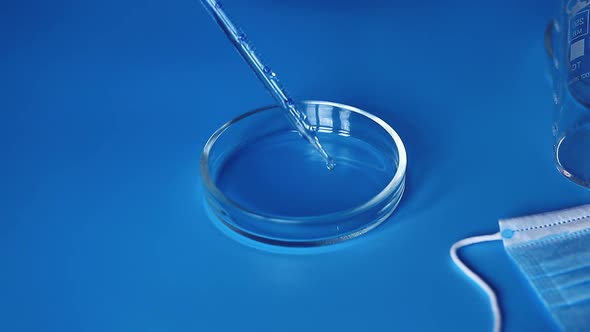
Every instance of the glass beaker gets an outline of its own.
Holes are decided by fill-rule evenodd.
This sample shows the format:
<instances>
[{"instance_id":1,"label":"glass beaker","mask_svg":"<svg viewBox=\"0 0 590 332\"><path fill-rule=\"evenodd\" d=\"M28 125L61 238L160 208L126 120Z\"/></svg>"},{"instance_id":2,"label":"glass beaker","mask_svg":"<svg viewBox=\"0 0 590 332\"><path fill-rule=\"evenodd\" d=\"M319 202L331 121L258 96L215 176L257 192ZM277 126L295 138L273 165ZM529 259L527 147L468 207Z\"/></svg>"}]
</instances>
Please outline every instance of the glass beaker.
<instances>
[{"instance_id":1,"label":"glass beaker","mask_svg":"<svg viewBox=\"0 0 590 332\"><path fill-rule=\"evenodd\" d=\"M555 106L553 126L554 144L554 152L557 169L565 176L574 182L586 187L590 187L590 43L589 26L590 0L562 0L557 15L548 25L545 34L546 47L550 60L549 70L551 71Z\"/></svg>"}]
</instances>

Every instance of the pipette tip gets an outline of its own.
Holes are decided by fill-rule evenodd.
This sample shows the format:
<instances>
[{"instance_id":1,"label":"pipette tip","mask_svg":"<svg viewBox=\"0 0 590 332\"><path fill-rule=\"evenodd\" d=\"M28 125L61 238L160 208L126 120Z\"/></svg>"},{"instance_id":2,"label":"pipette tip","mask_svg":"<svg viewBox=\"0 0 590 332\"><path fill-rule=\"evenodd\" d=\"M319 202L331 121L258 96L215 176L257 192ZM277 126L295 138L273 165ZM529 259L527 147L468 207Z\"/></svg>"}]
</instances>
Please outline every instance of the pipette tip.
<instances>
[{"instance_id":1,"label":"pipette tip","mask_svg":"<svg viewBox=\"0 0 590 332\"><path fill-rule=\"evenodd\" d=\"M328 170L333 170L335 168L336 164L332 158L330 157L329 156L326 160L326 166Z\"/></svg>"}]
</instances>

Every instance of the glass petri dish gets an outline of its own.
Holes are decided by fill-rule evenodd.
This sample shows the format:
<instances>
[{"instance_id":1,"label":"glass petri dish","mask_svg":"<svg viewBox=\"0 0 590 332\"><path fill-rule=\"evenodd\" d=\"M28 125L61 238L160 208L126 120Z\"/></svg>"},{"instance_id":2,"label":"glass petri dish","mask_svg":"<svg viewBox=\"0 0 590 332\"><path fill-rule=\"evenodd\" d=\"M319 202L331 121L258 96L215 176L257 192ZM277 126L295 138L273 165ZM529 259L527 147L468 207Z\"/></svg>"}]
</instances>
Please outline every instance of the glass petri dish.
<instances>
[{"instance_id":1,"label":"glass petri dish","mask_svg":"<svg viewBox=\"0 0 590 332\"><path fill-rule=\"evenodd\" d=\"M405 148L398 134L382 119L355 107L325 101L302 101L298 108L304 112L323 146L336 162L336 167L329 171L319 153L293 129L279 106L269 106L246 113L226 123L213 134L206 144L201 157L200 168L204 186L206 203L212 214L227 228L250 239L272 245L294 247L307 247L331 244L357 237L373 229L387 219L396 208L404 192L407 159Z\"/></svg>"},{"instance_id":2,"label":"glass petri dish","mask_svg":"<svg viewBox=\"0 0 590 332\"><path fill-rule=\"evenodd\" d=\"M572 181L584 187L590 188L590 154L585 152L590 146L590 123L584 120L567 131L558 139L554 149L556 165L560 173Z\"/></svg>"}]
</instances>

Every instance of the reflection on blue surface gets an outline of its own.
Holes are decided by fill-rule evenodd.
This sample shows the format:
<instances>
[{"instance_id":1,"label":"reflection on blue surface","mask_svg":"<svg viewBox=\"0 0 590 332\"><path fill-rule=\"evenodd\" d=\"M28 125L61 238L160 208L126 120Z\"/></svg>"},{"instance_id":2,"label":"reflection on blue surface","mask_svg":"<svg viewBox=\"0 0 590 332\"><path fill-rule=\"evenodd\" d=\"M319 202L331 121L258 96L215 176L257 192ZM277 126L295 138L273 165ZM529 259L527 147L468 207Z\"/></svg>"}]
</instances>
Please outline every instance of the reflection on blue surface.
<instances>
[{"instance_id":1,"label":"reflection on blue surface","mask_svg":"<svg viewBox=\"0 0 590 332\"><path fill-rule=\"evenodd\" d=\"M192 2L120 1L18 1L3 5L0 14L0 236L0 331L310 331L327 330L350 331L482 331L492 325L485 297L456 274L447 258L448 247L461 237L495 231L498 219L588 203L589 192L568 182L554 170L551 147L551 91L544 74L545 60L542 34L553 7L552 1L377 1L362 5L352 1L224 1L268 58L271 67L281 73L296 98L330 100L357 106L387 120L404 139L410 158L406 193L392 222L339 250L313 255L281 255L253 249L225 237L209 221L203 207L198 168L199 153L209 134L228 120L244 112L272 102L199 5ZM496 286L505 311L506 331L556 331L547 314L500 246L489 244L463 251L467 262Z\"/></svg>"}]
</instances>

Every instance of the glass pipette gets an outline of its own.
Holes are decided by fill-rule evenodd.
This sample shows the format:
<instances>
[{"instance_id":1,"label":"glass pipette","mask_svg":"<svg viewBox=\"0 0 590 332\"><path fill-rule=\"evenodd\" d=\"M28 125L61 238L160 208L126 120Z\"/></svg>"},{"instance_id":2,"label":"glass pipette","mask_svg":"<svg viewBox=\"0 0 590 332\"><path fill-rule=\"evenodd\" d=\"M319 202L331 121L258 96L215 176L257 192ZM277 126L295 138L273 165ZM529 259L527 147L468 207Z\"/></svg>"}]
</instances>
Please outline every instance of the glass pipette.
<instances>
[{"instance_id":1,"label":"glass pipette","mask_svg":"<svg viewBox=\"0 0 590 332\"><path fill-rule=\"evenodd\" d=\"M312 127L306 120L306 115L299 110L296 103L287 93L279 81L275 72L271 70L268 66L264 65L255 52L251 44L245 34L234 25L223 10L220 2L213 0L201 0L201 2L209 12L257 76L280 106L285 111L288 118L292 124L302 137L314 146L314 147L321 155L325 161L328 169L333 169L335 165L334 161L327 153L320 143Z\"/></svg>"}]
</instances>

